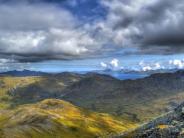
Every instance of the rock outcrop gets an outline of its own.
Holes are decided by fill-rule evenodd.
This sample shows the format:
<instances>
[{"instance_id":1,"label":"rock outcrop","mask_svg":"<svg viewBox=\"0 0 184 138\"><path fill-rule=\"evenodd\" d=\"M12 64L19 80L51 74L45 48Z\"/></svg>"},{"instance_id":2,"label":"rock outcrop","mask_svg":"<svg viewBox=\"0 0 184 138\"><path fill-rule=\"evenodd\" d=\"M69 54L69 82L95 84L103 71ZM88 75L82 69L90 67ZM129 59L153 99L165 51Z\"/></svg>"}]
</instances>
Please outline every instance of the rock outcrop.
<instances>
[{"instance_id":1,"label":"rock outcrop","mask_svg":"<svg viewBox=\"0 0 184 138\"><path fill-rule=\"evenodd\" d=\"M133 131L122 134L116 137L117 138L184 138L184 102L181 104L176 108L172 111L158 118L157 118L150 122L144 125Z\"/></svg>"}]
</instances>

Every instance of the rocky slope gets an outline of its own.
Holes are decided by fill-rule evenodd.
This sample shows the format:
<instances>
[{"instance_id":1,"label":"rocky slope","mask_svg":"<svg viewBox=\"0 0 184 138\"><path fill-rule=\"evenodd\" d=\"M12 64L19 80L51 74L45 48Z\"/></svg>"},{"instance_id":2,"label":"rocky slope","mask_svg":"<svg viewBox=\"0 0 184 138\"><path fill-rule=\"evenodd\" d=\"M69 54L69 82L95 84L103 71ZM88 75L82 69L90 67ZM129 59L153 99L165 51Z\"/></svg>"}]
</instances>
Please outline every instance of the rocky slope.
<instances>
[{"instance_id":1,"label":"rocky slope","mask_svg":"<svg viewBox=\"0 0 184 138\"><path fill-rule=\"evenodd\" d=\"M161 116L162 117L157 118L133 131L129 132L126 133L119 136L113 138L183 138L184 136L184 103L183 103L180 105L172 111L166 114Z\"/></svg>"}]
</instances>

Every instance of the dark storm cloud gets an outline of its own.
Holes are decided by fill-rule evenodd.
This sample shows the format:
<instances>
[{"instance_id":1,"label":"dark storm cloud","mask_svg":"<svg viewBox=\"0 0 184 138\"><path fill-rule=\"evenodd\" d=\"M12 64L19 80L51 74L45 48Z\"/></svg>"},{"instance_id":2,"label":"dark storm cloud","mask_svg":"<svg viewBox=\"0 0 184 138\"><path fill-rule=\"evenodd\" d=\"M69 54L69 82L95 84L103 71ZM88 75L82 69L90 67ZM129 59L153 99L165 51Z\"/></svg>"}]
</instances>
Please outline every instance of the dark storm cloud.
<instances>
[{"instance_id":1,"label":"dark storm cloud","mask_svg":"<svg viewBox=\"0 0 184 138\"><path fill-rule=\"evenodd\" d=\"M174 1L164 0L166 1L157 2L157 4L152 6L147 10L152 12L151 16L150 17L152 18L148 18L147 22L144 23L142 28L143 30L143 44L148 45L153 45L168 46L172 46L175 50L177 46L184 46L184 31L183 33L184 27L183 28L184 20L184 2L180 1L181 0ZM152 24L150 26L146 25L148 24ZM145 25L145 29L144 27Z\"/></svg>"},{"instance_id":2,"label":"dark storm cloud","mask_svg":"<svg viewBox=\"0 0 184 138\"><path fill-rule=\"evenodd\" d=\"M181 26L177 26L179 27L175 29L173 28L167 29L155 32L151 32L153 33L151 35L148 31L147 35L145 35L143 43L147 45L158 45L165 46L163 45L169 46L173 46L177 47L178 46L184 46L184 32L182 31L184 28Z\"/></svg>"},{"instance_id":3,"label":"dark storm cloud","mask_svg":"<svg viewBox=\"0 0 184 138\"><path fill-rule=\"evenodd\" d=\"M184 26L183 28L184 20L184 1L180 0L152 0L148 1L142 0L131 0L127 2L119 0L113 1L107 0L103 0L103 4L109 7L109 24L111 24L111 27L114 28L117 34L121 34L122 43L125 45L136 45L140 47L143 46L149 49L153 46L161 49L166 49L161 46L166 46L170 47L170 51L176 52L178 47L178 51L181 50L181 47L184 47L184 32L183 34Z\"/></svg>"}]
</instances>

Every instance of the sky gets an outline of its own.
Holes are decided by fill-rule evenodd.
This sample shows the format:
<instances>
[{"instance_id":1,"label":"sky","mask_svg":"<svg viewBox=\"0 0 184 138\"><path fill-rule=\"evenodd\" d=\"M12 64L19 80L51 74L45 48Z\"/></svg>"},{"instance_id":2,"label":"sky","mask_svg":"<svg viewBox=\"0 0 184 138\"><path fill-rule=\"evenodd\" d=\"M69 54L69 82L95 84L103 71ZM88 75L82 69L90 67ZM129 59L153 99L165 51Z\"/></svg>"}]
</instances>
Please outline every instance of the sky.
<instances>
[{"instance_id":1,"label":"sky","mask_svg":"<svg viewBox=\"0 0 184 138\"><path fill-rule=\"evenodd\" d=\"M52 72L67 71L86 71L106 69L111 69L116 70L120 69L143 70L160 69L177 68L179 69L184 68L184 25L184 0L0 0L0 71L29 69Z\"/></svg>"}]
</instances>

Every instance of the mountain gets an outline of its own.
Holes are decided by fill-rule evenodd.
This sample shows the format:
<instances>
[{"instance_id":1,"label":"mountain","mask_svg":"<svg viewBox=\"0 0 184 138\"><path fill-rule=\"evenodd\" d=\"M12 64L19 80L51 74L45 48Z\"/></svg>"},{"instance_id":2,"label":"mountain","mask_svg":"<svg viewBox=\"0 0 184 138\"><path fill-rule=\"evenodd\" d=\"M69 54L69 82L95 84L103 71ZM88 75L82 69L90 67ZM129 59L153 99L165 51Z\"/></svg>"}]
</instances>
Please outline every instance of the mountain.
<instances>
[{"instance_id":1,"label":"mountain","mask_svg":"<svg viewBox=\"0 0 184 138\"><path fill-rule=\"evenodd\" d=\"M12 97L11 102L12 100L13 105L31 103L37 102L49 98L55 98L64 100L72 103L77 106L94 111L111 114L112 115L117 116L123 119L126 119L137 122L143 122L148 121L153 118L163 113L170 111L183 101L184 97L184 84L183 86L184 78L184 71L179 71L174 73L158 73L142 79L132 80L124 80L122 81L114 78L107 75L103 75L94 73L90 73L82 75L81 74L69 73L51 74L49 75L36 77L37 81L23 87L22 86L18 86L14 89L9 90L8 95Z\"/></svg>"},{"instance_id":2,"label":"mountain","mask_svg":"<svg viewBox=\"0 0 184 138\"><path fill-rule=\"evenodd\" d=\"M5 75L4 76L10 75L8 76L15 76L19 77L30 76L39 76L46 75L48 74L43 72L39 72L27 70L20 71L14 70L13 71L9 71L0 73L0 77L1 76Z\"/></svg>"}]
</instances>

